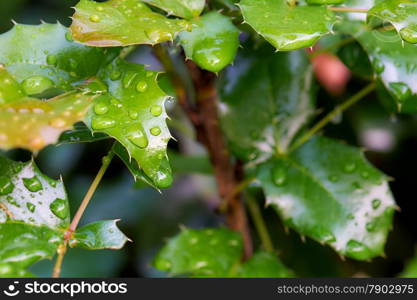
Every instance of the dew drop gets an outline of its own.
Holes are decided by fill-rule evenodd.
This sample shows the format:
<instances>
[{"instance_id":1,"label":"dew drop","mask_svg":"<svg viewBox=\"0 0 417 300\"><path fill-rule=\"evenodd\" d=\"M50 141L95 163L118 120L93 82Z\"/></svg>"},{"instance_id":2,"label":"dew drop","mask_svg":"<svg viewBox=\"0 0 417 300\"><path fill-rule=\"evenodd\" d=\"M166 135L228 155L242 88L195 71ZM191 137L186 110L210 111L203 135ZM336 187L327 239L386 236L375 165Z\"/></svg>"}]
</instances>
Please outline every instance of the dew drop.
<instances>
[{"instance_id":1,"label":"dew drop","mask_svg":"<svg viewBox=\"0 0 417 300\"><path fill-rule=\"evenodd\" d=\"M25 187L30 191L33 192L37 192L43 189L43 188L42 184L37 176L35 176L31 178L23 178L23 182Z\"/></svg>"},{"instance_id":2,"label":"dew drop","mask_svg":"<svg viewBox=\"0 0 417 300\"><path fill-rule=\"evenodd\" d=\"M393 82L389 84L389 86L391 90L401 103L405 101L410 97L412 93L411 90L408 85L402 82Z\"/></svg>"},{"instance_id":3,"label":"dew drop","mask_svg":"<svg viewBox=\"0 0 417 300\"><path fill-rule=\"evenodd\" d=\"M142 149L147 147L148 145L148 140L146 136L141 132L143 131L135 131L128 136L128 138L133 144Z\"/></svg>"},{"instance_id":4,"label":"dew drop","mask_svg":"<svg viewBox=\"0 0 417 300\"><path fill-rule=\"evenodd\" d=\"M336 175L331 175L327 178L332 182L336 182L339 181L339 177Z\"/></svg>"},{"instance_id":5,"label":"dew drop","mask_svg":"<svg viewBox=\"0 0 417 300\"><path fill-rule=\"evenodd\" d=\"M26 205L28 209L31 213L34 213L36 209L36 206L33 204L29 202L27 202Z\"/></svg>"},{"instance_id":6,"label":"dew drop","mask_svg":"<svg viewBox=\"0 0 417 300\"><path fill-rule=\"evenodd\" d=\"M153 105L151 108L151 114L156 117L160 116L162 113L162 107L159 105Z\"/></svg>"},{"instance_id":7,"label":"dew drop","mask_svg":"<svg viewBox=\"0 0 417 300\"><path fill-rule=\"evenodd\" d=\"M134 110L129 110L128 114L129 116L132 120L136 120L139 116L138 112Z\"/></svg>"},{"instance_id":8,"label":"dew drop","mask_svg":"<svg viewBox=\"0 0 417 300\"><path fill-rule=\"evenodd\" d=\"M101 6L97 6L96 10L100 12L104 11L104 8Z\"/></svg>"},{"instance_id":9,"label":"dew drop","mask_svg":"<svg viewBox=\"0 0 417 300\"><path fill-rule=\"evenodd\" d=\"M355 240L350 240L346 245L346 254L351 257L358 259L360 259L367 256L367 247L360 242L359 242Z\"/></svg>"},{"instance_id":10,"label":"dew drop","mask_svg":"<svg viewBox=\"0 0 417 300\"><path fill-rule=\"evenodd\" d=\"M47 90L52 87L53 87L54 84L52 80L46 77L42 76L33 76L26 79L22 82L22 86L27 95L34 95L39 94Z\"/></svg>"},{"instance_id":11,"label":"dew drop","mask_svg":"<svg viewBox=\"0 0 417 300\"><path fill-rule=\"evenodd\" d=\"M97 23L101 21L101 18L97 15L91 15L89 19L91 22Z\"/></svg>"},{"instance_id":12,"label":"dew drop","mask_svg":"<svg viewBox=\"0 0 417 300\"><path fill-rule=\"evenodd\" d=\"M406 41L410 43L415 44L417 43L417 31L412 29L413 28L406 27L404 28L402 28L399 33L400 33L401 37Z\"/></svg>"},{"instance_id":13,"label":"dew drop","mask_svg":"<svg viewBox=\"0 0 417 300\"><path fill-rule=\"evenodd\" d=\"M51 120L50 123L51 126L57 129L60 129L66 127L66 125L67 125L65 120L61 118L55 118Z\"/></svg>"},{"instance_id":14,"label":"dew drop","mask_svg":"<svg viewBox=\"0 0 417 300\"><path fill-rule=\"evenodd\" d=\"M370 175L367 171L363 171L362 173L361 171L361 177L365 179L368 179Z\"/></svg>"},{"instance_id":15,"label":"dew drop","mask_svg":"<svg viewBox=\"0 0 417 300\"><path fill-rule=\"evenodd\" d=\"M107 104L103 102L98 102L100 103L95 104L94 108L94 112L98 115L102 115L107 113L109 109L108 105Z\"/></svg>"},{"instance_id":16,"label":"dew drop","mask_svg":"<svg viewBox=\"0 0 417 300\"><path fill-rule=\"evenodd\" d=\"M66 31L65 37L67 41L72 42L73 40L72 35L70 31L68 31L67 33Z\"/></svg>"},{"instance_id":17,"label":"dew drop","mask_svg":"<svg viewBox=\"0 0 417 300\"><path fill-rule=\"evenodd\" d=\"M120 79L121 75L121 72L117 70L113 70L110 74L109 76L112 81L116 81L116 80Z\"/></svg>"},{"instance_id":18,"label":"dew drop","mask_svg":"<svg viewBox=\"0 0 417 300\"><path fill-rule=\"evenodd\" d=\"M145 81L139 81L136 87L136 90L139 92L145 92L147 88L148 85L147 84Z\"/></svg>"},{"instance_id":19,"label":"dew drop","mask_svg":"<svg viewBox=\"0 0 417 300\"><path fill-rule=\"evenodd\" d=\"M372 232L375 231L376 227L376 226L375 222L368 222L366 225L366 229L368 232Z\"/></svg>"},{"instance_id":20,"label":"dew drop","mask_svg":"<svg viewBox=\"0 0 417 300\"><path fill-rule=\"evenodd\" d=\"M379 58L375 58L373 61L373 65L375 72L379 74L383 73L385 69L385 65L384 64Z\"/></svg>"},{"instance_id":21,"label":"dew drop","mask_svg":"<svg viewBox=\"0 0 417 300\"><path fill-rule=\"evenodd\" d=\"M344 167L344 170L346 173L350 173L354 172L356 168L356 164L352 162L347 163Z\"/></svg>"},{"instance_id":22,"label":"dew drop","mask_svg":"<svg viewBox=\"0 0 417 300\"><path fill-rule=\"evenodd\" d=\"M97 117L92 120L92 128L96 130L100 130L114 127L116 123L113 119L102 117Z\"/></svg>"},{"instance_id":23,"label":"dew drop","mask_svg":"<svg viewBox=\"0 0 417 300\"><path fill-rule=\"evenodd\" d=\"M381 200L379 199L373 199L372 202L372 207L373 209L377 209L379 208L381 204Z\"/></svg>"},{"instance_id":24,"label":"dew drop","mask_svg":"<svg viewBox=\"0 0 417 300\"><path fill-rule=\"evenodd\" d=\"M169 172L165 172L160 170L157 173L154 181L158 188L167 188L172 185L173 179L172 174Z\"/></svg>"},{"instance_id":25,"label":"dew drop","mask_svg":"<svg viewBox=\"0 0 417 300\"><path fill-rule=\"evenodd\" d=\"M4 176L0 176L0 195L6 195L10 193L14 190L14 185L8 177Z\"/></svg>"},{"instance_id":26,"label":"dew drop","mask_svg":"<svg viewBox=\"0 0 417 300\"><path fill-rule=\"evenodd\" d=\"M275 165L271 170L271 175L273 183L277 186L279 187L284 186L287 180L287 172L285 168L280 164L279 165Z\"/></svg>"},{"instance_id":27,"label":"dew drop","mask_svg":"<svg viewBox=\"0 0 417 300\"><path fill-rule=\"evenodd\" d=\"M150 129L151 134L155 136L157 136L161 133L161 129L158 127L154 127Z\"/></svg>"},{"instance_id":28,"label":"dew drop","mask_svg":"<svg viewBox=\"0 0 417 300\"><path fill-rule=\"evenodd\" d=\"M68 215L68 210L66 201L62 199L56 198L50 205L50 209L53 214L57 217L61 219L65 219Z\"/></svg>"},{"instance_id":29,"label":"dew drop","mask_svg":"<svg viewBox=\"0 0 417 300\"><path fill-rule=\"evenodd\" d=\"M53 55L48 55L46 59L47 63L47 64L52 65L56 65L57 61L57 57Z\"/></svg>"}]
</instances>

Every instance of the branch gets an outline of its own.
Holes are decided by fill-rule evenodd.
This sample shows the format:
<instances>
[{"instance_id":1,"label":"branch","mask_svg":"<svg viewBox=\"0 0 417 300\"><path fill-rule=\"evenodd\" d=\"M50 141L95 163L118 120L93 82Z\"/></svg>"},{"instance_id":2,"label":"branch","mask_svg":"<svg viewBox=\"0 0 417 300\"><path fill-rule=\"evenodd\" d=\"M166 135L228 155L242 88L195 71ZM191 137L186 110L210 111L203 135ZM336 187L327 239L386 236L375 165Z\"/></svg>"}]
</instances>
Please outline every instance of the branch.
<instances>
[{"instance_id":1,"label":"branch","mask_svg":"<svg viewBox=\"0 0 417 300\"><path fill-rule=\"evenodd\" d=\"M341 113L362 99L374 90L377 85L373 82L367 86L346 101L342 104L338 106L317 123L317 124L306 133L297 140L290 149L289 152L291 152L295 150L301 146L305 143L319 131L324 127L339 114Z\"/></svg>"}]
</instances>

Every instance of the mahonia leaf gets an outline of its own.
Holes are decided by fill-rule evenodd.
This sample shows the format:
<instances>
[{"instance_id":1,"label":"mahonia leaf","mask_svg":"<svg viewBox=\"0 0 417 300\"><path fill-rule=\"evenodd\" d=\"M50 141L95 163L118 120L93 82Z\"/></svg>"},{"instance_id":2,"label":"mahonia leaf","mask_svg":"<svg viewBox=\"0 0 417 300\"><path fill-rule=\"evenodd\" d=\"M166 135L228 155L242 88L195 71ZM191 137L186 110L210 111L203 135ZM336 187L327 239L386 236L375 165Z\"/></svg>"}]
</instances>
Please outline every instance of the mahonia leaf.
<instances>
[{"instance_id":1,"label":"mahonia leaf","mask_svg":"<svg viewBox=\"0 0 417 300\"><path fill-rule=\"evenodd\" d=\"M70 28L74 39L81 43L97 47L124 46L138 44L155 44L167 41L172 41L179 32L190 28L190 24L184 20L169 19L164 16L154 12L143 3L136 0L110 0L103 3L87 0L81 0L75 7L76 12L73 16L73 22Z\"/></svg>"},{"instance_id":2,"label":"mahonia leaf","mask_svg":"<svg viewBox=\"0 0 417 300\"><path fill-rule=\"evenodd\" d=\"M0 242L2 246L0 250L0 262L4 271L9 269L14 272L24 272L23 269L42 259L51 258L55 253L58 246L63 241L63 232L69 224L69 210L67 196L62 181L55 181L42 174L35 165L33 161L26 163L15 162L0 156Z\"/></svg>"},{"instance_id":3,"label":"mahonia leaf","mask_svg":"<svg viewBox=\"0 0 417 300\"><path fill-rule=\"evenodd\" d=\"M388 233L391 228L395 204L387 182L387 177L369 164L360 150L326 138L319 137L311 140L288 156L276 157L258 167L257 177L263 187L268 203L274 207L282 218L285 224L295 229L302 235L306 235L318 241L329 245L342 255L359 260L367 260L383 254L384 246Z\"/></svg>"},{"instance_id":4,"label":"mahonia leaf","mask_svg":"<svg viewBox=\"0 0 417 300\"><path fill-rule=\"evenodd\" d=\"M110 139L110 137L103 133L97 133L93 134L90 130L85 124L81 123L76 123L73 129L63 132L60 136L57 145L69 144L82 143L90 143L99 141L107 139Z\"/></svg>"},{"instance_id":5,"label":"mahonia leaf","mask_svg":"<svg viewBox=\"0 0 417 300\"><path fill-rule=\"evenodd\" d=\"M417 278L417 257L415 257L408 261L407 263L404 270L400 275L400 277L411 278Z\"/></svg>"},{"instance_id":6,"label":"mahonia leaf","mask_svg":"<svg viewBox=\"0 0 417 300\"><path fill-rule=\"evenodd\" d=\"M158 73L153 71L146 70L144 66L125 62L121 60L116 60L99 74L100 79L107 84L109 92L99 97L94 99L94 107L86 118L86 123L93 132L103 132L115 138L127 149L129 156L136 160L147 176L154 182L157 187L166 188L172 184L172 176L166 153L167 144L171 136L166 123L167 116L164 104L167 97L158 85L157 79Z\"/></svg>"},{"instance_id":7,"label":"mahonia leaf","mask_svg":"<svg viewBox=\"0 0 417 300\"><path fill-rule=\"evenodd\" d=\"M36 95L51 89L57 89L65 91L72 90L72 84L82 79L86 79L95 75L99 69L113 59L118 53L119 49L104 49L89 47L72 42L70 33L67 28L59 24L23 25L17 24L9 31L0 36L0 64L4 65L8 71L21 85L26 94L31 95Z\"/></svg>"},{"instance_id":8,"label":"mahonia leaf","mask_svg":"<svg viewBox=\"0 0 417 300\"><path fill-rule=\"evenodd\" d=\"M34 277L34 275L26 270L17 266L12 265L3 263L0 263L0 278L29 278Z\"/></svg>"},{"instance_id":9,"label":"mahonia leaf","mask_svg":"<svg viewBox=\"0 0 417 300\"><path fill-rule=\"evenodd\" d=\"M243 245L240 236L236 233L224 228L216 229L204 229L200 230L188 229L183 229L180 234L170 239L154 260L154 266L159 270L168 272L173 275L190 274L197 277L225 277L231 274L233 266L239 263L243 249Z\"/></svg>"},{"instance_id":10,"label":"mahonia leaf","mask_svg":"<svg viewBox=\"0 0 417 300\"><path fill-rule=\"evenodd\" d=\"M269 44L264 45L268 47L261 47L256 50L249 49L241 52L233 67L228 67L220 79L220 96L221 100L220 109L222 126L234 154L243 160L264 159L269 157L278 150L281 154L286 151L296 135L306 124L314 112L316 90L311 66L305 52L300 50L286 53L273 53Z\"/></svg>"},{"instance_id":11,"label":"mahonia leaf","mask_svg":"<svg viewBox=\"0 0 417 300\"><path fill-rule=\"evenodd\" d=\"M69 241L69 245L72 247L82 248L90 250L108 249L117 250L122 248L129 239L120 231L116 224L118 220L109 220L107 221L100 221L89 224L77 229L75 233L73 234L73 238Z\"/></svg>"},{"instance_id":12,"label":"mahonia leaf","mask_svg":"<svg viewBox=\"0 0 417 300\"><path fill-rule=\"evenodd\" d=\"M199 16L203 10L205 5L205 0L143 0L143 2L149 3L149 4L164 10L169 13L169 14L188 19Z\"/></svg>"},{"instance_id":13,"label":"mahonia leaf","mask_svg":"<svg viewBox=\"0 0 417 300\"><path fill-rule=\"evenodd\" d=\"M330 11L325 7L303 6L290 7L285 0L242 0L239 5L242 11L245 22L249 24L253 29L261 35L279 51L284 51L293 50L301 48L310 47L322 36L329 33L336 20L334 13Z\"/></svg>"},{"instance_id":14,"label":"mahonia leaf","mask_svg":"<svg viewBox=\"0 0 417 300\"><path fill-rule=\"evenodd\" d=\"M248 260L242 264L239 268L237 273L237 277L248 278L275 278L294 277L292 271L288 270L276 256L271 253L261 251L256 253Z\"/></svg>"},{"instance_id":15,"label":"mahonia leaf","mask_svg":"<svg viewBox=\"0 0 417 300\"><path fill-rule=\"evenodd\" d=\"M135 182L138 181L145 183L147 185L157 188L149 177L147 177L143 170L140 168L136 160L132 160L128 152L124 146L117 142L113 145L112 151L123 161L123 162L129 170L134 178Z\"/></svg>"},{"instance_id":16,"label":"mahonia leaf","mask_svg":"<svg viewBox=\"0 0 417 300\"><path fill-rule=\"evenodd\" d=\"M81 93L71 92L51 99L47 101L43 101L33 98L26 97L15 80L11 77L5 69L0 66L0 84L0 103L6 103L0 106L0 148L5 149L17 148L18 147L27 149L34 152L38 151L47 145L56 143L61 133L66 130L72 128L73 124L84 119L92 102L93 96L85 95Z\"/></svg>"},{"instance_id":17,"label":"mahonia leaf","mask_svg":"<svg viewBox=\"0 0 417 300\"><path fill-rule=\"evenodd\" d=\"M374 17L390 22L400 34L401 38L405 41L413 44L417 44L417 2L414 0L386 0L379 3L373 7L368 11L368 20Z\"/></svg>"},{"instance_id":18,"label":"mahonia leaf","mask_svg":"<svg viewBox=\"0 0 417 300\"><path fill-rule=\"evenodd\" d=\"M187 57L197 63L202 68L214 72L218 72L233 61L236 55L239 44L239 31L233 24L229 18L216 12L212 12L203 16L193 23L193 28L191 32L182 32L180 35L180 42L184 49Z\"/></svg>"},{"instance_id":19,"label":"mahonia leaf","mask_svg":"<svg viewBox=\"0 0 417 300\"><path fill-rule=\"evenodd\" d=\"M394 31L391 31L378 34L366 30L360 23L351 23L345 28L341 28L341 32L352 33L367 53L371 62L375 73L384 85L396 102L398 112L411 113L417 112L417 87L415 83L417 80L417 64L415 60L415 54L417 50L417 46L412 44L407 43L403 44Z\"/></svg>"}]
</instances>

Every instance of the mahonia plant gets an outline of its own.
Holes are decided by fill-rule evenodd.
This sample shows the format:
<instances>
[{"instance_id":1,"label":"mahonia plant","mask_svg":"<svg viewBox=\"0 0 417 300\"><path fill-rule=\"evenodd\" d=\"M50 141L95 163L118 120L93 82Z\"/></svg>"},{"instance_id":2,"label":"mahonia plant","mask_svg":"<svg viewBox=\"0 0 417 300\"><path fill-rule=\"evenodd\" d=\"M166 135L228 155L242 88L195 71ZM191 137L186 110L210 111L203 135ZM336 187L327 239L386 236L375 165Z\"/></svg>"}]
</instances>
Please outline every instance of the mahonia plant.
<instances>
[{"instance_id":1,"label":"mahonia plant","mask_svg":"<svg viewBox=\"0 0 417 300\"><path fill-rule=\"evenodd\" d=\"M61 24L15 25L11 30L0 35L0 148L6 150L21 148L31 151L34 156L48 145L115 140L84 200L76 214L70 217L69 203L62 179L56 181L41 173L34 161L17 162L0 155L0 277L32 276L28 268L38 261L57 256L53 276L59 276L67 247L90 249L121 249L128 239L116 226L116 220L100 221L78 228L83 212L115 154L121 159L136 180L159 190L170 187L174 179L166 149L171 136L167 123L168 114L165 105L170 93L163 85L163 76L144 65L130 62L125 58L140 45L148 45L162 64L175 97L197 132L197 139L205 146L210 157L222 202L219 211L225 215L225 227L200 229L183 228L177 236L171 238L155 258L153 266L174 276L221 277L288 277L297 275L281 262L260 218L258 203L251 198L250 188L262 189L267 205L273 208L286 226L300 234L330 247L341 256L366 261L383 255L387 236L392 227L396 205L389 187L389 178L366 161L364 150L319 134L326 124L358 101L376 90L384 106L393 113L417 113L417 3L412 0L357 1L353 0L110 0L103 2L82 0L75 6L71 26L67 28ZM315 124L317 89L312 63L313 56L318 52L340 54L352 43L357 43L370 68L366 86ZM246 210L252 218L262 242L254 250ZM333 45L321 49L321 40L332 37ZM244 175L235 175L242 164Z\"/></svg>"}]
</instances>

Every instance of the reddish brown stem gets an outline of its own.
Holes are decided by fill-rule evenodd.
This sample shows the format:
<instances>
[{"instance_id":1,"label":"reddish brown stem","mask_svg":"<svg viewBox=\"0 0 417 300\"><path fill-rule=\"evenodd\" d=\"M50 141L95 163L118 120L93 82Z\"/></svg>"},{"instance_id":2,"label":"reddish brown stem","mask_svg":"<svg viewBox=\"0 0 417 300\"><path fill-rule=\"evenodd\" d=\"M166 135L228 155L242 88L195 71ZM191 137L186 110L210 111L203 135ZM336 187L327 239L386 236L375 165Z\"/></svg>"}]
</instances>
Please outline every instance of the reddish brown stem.
<instances>
[{"instance_id":1,"label":"reddish brown stem","mask_svg":"<svg viewBox=\"0 0 417 300\"><path fill-rule=\"evenodd\" d=\"M218 96L216 86L216 74L200 69L191 61L187 61L187 67L192 78L193 84L195 91L195 101L192 102L181 79L176 73L168 56L163 48L159 46L155 49L158 57L164 65L167 72L171 77L176 90L178 101L194 126L197 134L197 138L206 148L213 166L220 196L223 200L227 201L225 213L228 227L238 232L242 235L244 243L244 257L247 258L252 255L252 242L245 209L239 192L238 192L240 184L239 165L233 161L228 149L220 126L218 112Z\"/></svg>"}]
</instances>

